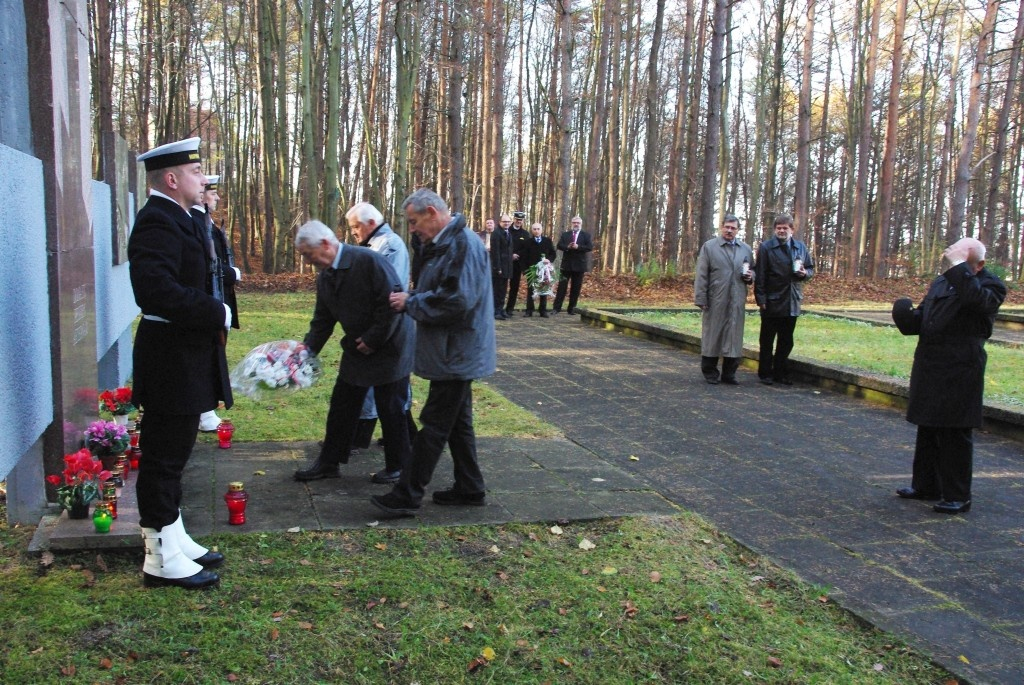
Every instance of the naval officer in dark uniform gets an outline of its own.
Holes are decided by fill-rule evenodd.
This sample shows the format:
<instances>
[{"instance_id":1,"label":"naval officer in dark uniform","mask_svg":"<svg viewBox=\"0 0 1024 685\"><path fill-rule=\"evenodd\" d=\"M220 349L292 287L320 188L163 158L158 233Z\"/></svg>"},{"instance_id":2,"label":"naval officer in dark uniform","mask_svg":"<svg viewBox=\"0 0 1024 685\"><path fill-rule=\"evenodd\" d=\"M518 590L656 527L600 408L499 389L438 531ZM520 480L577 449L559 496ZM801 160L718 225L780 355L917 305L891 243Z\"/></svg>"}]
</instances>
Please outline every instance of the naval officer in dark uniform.
<instances>
[{"instance_id":1,"label":"naval officer in dark uniform","mask_svg":"<svg viewBox=\"0 0 1024 685\"><path fill-rule=\"evenodd\" d=\"M134 377L133 402L145 410L145 426L140 443L143 453L136 486L140 520L146 551L142 578L147 586L171 585L194 589L218 584L219 576L208 569L222 564L224 556L200 546L186 532L181 518L182 474L196 440L200 414L216 407L222 400L228 408L232 403L224 346L225 332L231 324L230 308L212 294L209 244L188 210L199 201L207 180L200 165L199 137L162 145L138 157L146 166L149 199L138 213L128 246L131 281L135 299L142 312L133 350Z\"/></svg>"}]
</instances>

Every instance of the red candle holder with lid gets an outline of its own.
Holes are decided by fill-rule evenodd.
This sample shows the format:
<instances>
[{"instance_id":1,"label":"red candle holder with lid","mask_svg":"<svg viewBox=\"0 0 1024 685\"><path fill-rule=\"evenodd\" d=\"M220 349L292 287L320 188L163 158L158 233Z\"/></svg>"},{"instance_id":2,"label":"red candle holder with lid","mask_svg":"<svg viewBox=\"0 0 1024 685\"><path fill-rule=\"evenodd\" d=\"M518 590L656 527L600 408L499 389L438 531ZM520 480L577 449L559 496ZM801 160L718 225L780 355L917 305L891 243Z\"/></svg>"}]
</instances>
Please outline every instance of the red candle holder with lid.
<instances>
[{"instance_id":1,"label":"red candle holder with lid","mask_svg":"<svg viewBox=\"0 0 1024 685\"><path fill-rule=\"evenodd\" d=\"M241 482L231 482L227 492L224 497L229 513L228 523L234 525L240 525L246 523L245 510L249 496L244 489L244 484Z\"/></svg>"},{"instance_id":2,"label":"red candle holder with lid","mask_svg":"<svg viewBox=\"0 0 1024 685\"><path fill-rule=\"evenodd\" d=\"M217 433L219 442L219 447L222 449L227 449L231 447L231 441L235 428L229 419L222 420L217 429Z\"/></svg>"}]
</instances>

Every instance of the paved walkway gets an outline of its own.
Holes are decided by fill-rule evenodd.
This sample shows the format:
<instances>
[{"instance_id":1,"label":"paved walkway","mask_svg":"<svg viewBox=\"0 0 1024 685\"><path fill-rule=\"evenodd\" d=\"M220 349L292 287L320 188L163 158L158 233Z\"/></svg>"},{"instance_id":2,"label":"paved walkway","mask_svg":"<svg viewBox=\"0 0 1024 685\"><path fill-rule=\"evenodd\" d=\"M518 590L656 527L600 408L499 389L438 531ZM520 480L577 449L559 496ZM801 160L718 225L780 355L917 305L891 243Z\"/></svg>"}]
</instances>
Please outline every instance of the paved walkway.
<instances>
[{"instance_id":1,"label":"paved walkway","mask_svg":"<svg viewBox=\"0 0 1024 685\"><path fill-rule=\"evenodd\" d=\"M951 670L976 683L1023 683L1024 679L1024 458L1021 443L977 433L972 511L963 517L934 514L927 503L897 499L893 490L909 483L915 429L898 411L807 387L762 386L753 373L741 368L738 387L705 384L700 374L698 356L627 336L601 331L563 314L547 319L517 319L499 324L499 372L489 382L505 396L559 427L567 438L658 491L673 502L701 514L730 536L811 582L831 587L831 596L878 627L901 635Z\"/></svg>"},{"instance_id":2,"label":"paved walkway","mask_svg":"<svg viewBox=\"0 0 1024 685\"><path fill-rule=\"evenodd\" d=\"M806 386L762 386L751 371L740 369L740 387L705 384L695 354L603 330L563 314L547 319L521 317L498 323L499 371L485 382L563 431L566 440L479 440L489 491L486 507L439 507L427 502L417 519L382 520L367 498L388 488L369 483L368 475L383 463L379 449L357 452L340 479L300 484L290 479L293 470L313 457L315 444L239 443L227 451L206 442L198 446L185 474L185 518L192 533L397 526L480 524L674 513L680 507L696 511L734 539L812 582L829 587L832 598L882 629L895 633L972 683L1024 684L1024 458L1022 444L987 434L976 435L974 509L963 517L934 514L926 503L900 500L892 492L908 482L915 430L898 411ZM91 522L46 523L53 548L140 546L132 504L126 501L111 536L87 535ZM232 480L242 480L251 496L246 526L227 526L223 495ZM433 486L449 483L442 460Z\"/></svg>"}]
</instances>

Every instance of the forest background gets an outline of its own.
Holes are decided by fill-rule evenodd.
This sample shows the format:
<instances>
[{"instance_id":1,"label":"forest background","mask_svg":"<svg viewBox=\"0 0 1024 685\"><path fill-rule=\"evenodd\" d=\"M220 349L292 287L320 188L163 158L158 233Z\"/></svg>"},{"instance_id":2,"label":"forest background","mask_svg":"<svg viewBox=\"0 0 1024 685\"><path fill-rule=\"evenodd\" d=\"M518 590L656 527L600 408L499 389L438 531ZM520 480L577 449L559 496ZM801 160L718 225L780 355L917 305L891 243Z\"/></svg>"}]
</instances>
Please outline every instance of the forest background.
<instances>
[{"instance_id":1,"label":"forest background","mask_svg":"<svg viewBox=\"0 0 1024 685\"><path fill-rule=\"evenodd\" d=\"M789 212L814 253L820 274L857 281L934 273L942 247L965 234L989 244L989 265L1012 281L1021 278L1024 82L1021 76L1024 4L1007 0L796 0L145 0L88 0L96 134L114 131L138 152L183 136L202 135L205 172L221 175L222 219L245 271L278 274L302 270L291 247L294 228L311 217L337 227L347 206L364 199L377 205L404 236L399 204L415 186L433 187L474 225L519 208L556 237L578 213L595 236L595 265L608 276L638 272L672 275L691 271L698 245L714 234L723 210L740 216L748 243L769 236L772 217Z\"/></svg>"}]
</instances>

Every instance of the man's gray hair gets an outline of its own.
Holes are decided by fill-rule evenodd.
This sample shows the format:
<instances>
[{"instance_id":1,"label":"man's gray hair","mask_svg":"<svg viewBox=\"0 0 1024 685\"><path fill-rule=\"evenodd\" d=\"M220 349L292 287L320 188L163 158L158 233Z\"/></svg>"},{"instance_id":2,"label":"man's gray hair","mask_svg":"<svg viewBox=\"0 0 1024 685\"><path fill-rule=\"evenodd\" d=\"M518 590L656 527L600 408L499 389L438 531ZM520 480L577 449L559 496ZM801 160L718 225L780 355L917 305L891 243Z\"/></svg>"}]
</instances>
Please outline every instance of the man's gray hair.
<instances>
[{"instance_id":1,"label":"man's gray hair","mask_svg":"<svg viewBox=\"0 0 1024 685\"><path fill-rule=\"evenodd\" d=\"M298 230L295 237L295 245L297 248L302 246L315 247L325 240L332 245L338 245L339 241L334 231L323 223L317 220L311 220L302 225Z\"/></svg>"},{"instance_id":2,"label":"man's gray hair","mask_svg":"<svg viewBox=\"0 0 1024 685\"><path fill-rule=\"evenodd\" d=\"M367 202L360 202L349 209L345 215L346 221L351 221L354 217L357 222L362 223L373 221L378 226L385 223L382 213L373 205Z\"/></svg>"},{"instance_id":3,"label":"man's gray hair","mask_svg":"<svg viewBox=\"0 0 1024 685\"><path fill-rule=\"evenodd\" d=\"M740 222L738 218L735 214L730 213L726 213L723 217L722 222L723 225L727 223L735 223L740 227Z\"/></svg>"},{"instance_id":4,"label":"man's gray hair","mask_svg":"<svg viewBox=\"0 0 1024 685\"><path fill-rule=\"evenodd\" d=\"M434 207L440 214L444 214L448 212L448 205L438 194L431 190L424 188L420 188L415 191L404 200L402 206L403 210L410 210L418 214L426 211L428 207Z\"/></svg>"}]
</instances>

